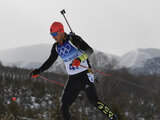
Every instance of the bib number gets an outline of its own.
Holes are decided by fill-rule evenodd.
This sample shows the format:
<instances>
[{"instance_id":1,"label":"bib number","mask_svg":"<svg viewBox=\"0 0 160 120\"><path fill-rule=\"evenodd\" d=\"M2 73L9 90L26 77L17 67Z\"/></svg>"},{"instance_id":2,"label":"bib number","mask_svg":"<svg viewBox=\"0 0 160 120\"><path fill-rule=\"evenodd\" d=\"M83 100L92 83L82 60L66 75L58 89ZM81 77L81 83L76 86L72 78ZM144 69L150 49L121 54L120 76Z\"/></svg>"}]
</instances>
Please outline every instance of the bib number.
<instances>
[{"instance_id":1,"label":"bib number","mask_svg":"<svg viewBox=\"0 0 160 120\"><path fill-rule=\"evenodd\" d=\"M70 71L71 70L75 70L80 68L75 66L73 68L71 63L69 66Z\"/></svg>"}]
</instances>

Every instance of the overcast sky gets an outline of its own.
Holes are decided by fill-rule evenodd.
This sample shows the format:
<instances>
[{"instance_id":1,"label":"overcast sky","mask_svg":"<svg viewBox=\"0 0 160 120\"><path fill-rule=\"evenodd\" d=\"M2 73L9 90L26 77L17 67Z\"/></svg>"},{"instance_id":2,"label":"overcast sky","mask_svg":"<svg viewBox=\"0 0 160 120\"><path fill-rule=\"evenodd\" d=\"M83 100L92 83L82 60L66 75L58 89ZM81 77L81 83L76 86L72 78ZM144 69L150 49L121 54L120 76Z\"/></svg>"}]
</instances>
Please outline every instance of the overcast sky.
<instances>
[{"instance_id":1,"label":"overcast sky","mask_svg":"<svg viewBox=\"0 0 160 120\"><path fill-rule=\"evenodd\" d=\"M64 19L60 12L63 8L67 11L66 16L74 32L79 35L92 47L103 52L112 54L120 56L132 50L139 48L160 48L160 0L0 0L0 51L6 49L38 44L42 43L51 44L55 42L50 35L49 32L50 25L55 21L59 21L63 23L65 28L66 32L69 32L69 28L66 24Z\"/></svg>"}]
</instances>

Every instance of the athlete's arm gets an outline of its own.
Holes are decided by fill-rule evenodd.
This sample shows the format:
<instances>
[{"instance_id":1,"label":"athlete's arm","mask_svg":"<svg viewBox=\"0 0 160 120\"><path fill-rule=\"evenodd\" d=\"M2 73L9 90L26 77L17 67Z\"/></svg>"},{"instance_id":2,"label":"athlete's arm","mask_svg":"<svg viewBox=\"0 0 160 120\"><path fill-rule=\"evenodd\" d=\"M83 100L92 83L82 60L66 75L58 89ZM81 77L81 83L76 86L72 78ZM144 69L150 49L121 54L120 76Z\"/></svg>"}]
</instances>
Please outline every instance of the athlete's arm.
<instances>
[{"instance_id":1,"label":"athlete's arm","mask_svg":"<svg viewBox=\"0 0 160 120\"><path fill-rule=\"evenodd\" d=\"M73 35L72 38L72 43L81 51L83 51L83 53L80 57L79 55L79 58L81 61L82 62L90 57L90 55L94 52L92 48L79 36L77 35Z\"/></svg>"},{"instance_id":2,"label":"athlete's arm","mask_svg":"<svg viewBox=\"0 0 160 120\"><path fill-rule=\"evenodd\" d=\"M51 67L54 62L55 62L58 57L58 54L56 50L56 43L55 43L52 48L51 53L49 57L46 61L47 62L43 62L45 63L40 67L41 72L45 71L46 70Z\"/></svg>"}]
</instances>

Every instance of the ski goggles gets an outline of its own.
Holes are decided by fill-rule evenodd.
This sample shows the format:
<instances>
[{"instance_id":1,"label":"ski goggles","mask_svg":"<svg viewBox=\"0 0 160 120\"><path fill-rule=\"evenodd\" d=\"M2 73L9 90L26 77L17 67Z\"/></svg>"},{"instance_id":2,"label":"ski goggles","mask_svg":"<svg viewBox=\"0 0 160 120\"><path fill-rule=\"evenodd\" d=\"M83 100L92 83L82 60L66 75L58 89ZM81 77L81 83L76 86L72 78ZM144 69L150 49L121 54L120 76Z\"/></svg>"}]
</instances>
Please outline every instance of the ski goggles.
<instances>
[{"instance_id":1,"label":"ski goggles","mask_svg":"<svg viewBox=\"0 0 160 120\"><path fill-rule=\"evenodd\" d=\"M52 36L57 36L59 32L64 32L63 28L61 29L56 32L50 33Z\"/></svg>"},{"instance_id":2,"label":"ski goggles","mask_svg":"<svg viewBox=\"0 0 160 120\"><path fill-rule=\"evenodd\" d=\"M58 32L53 32L55 33L49 33L53 36L57 36L58 34Z\"/></svg>"}]
</instances>

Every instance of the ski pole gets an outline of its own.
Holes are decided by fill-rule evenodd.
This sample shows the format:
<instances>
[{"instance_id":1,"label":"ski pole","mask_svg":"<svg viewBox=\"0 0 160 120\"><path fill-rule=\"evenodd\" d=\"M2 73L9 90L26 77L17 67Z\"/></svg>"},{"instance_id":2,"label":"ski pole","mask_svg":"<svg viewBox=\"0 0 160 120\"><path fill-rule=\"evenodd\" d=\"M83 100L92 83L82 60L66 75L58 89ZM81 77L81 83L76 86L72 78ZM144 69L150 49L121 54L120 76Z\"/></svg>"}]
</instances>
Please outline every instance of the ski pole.
<instances>
[{"instance_id":1,"label":"ski pole","mask_svg":"<svg viewBox=\"0 0 160 120\"><path fill-rule=\"evenodd\" d=\"M111 75L107 74L97 70L86 67L87 66L79 65L82 67L89 69L93 71L95 71L106 76L111 77Z\"/></svg>"},{"instance_id":2,"label":"ski pole","mask_svg":"<svg viewBox=\"0 0 160 120\"><path fill-rule=\"evenodd\" d=\"M45 80L52 82L56 84L64 87L65 85L60 83L53 80L48 79L42 76L39 75L37 76Z\"/></svg>"},{"instance_id":3,"label":"ski pole","mask_svg":"<svg viewBox=\"0 0 160 120\"><path fill-rule=\"evenodd\" d=\"M135 86L149 91L157 94L160 94L160 91L158 90L151 89L141 85L128 81L118 78L118 80L129 84ZM107 74L97 70L91 68L85 67L87 66L79 65L82 67L89 69L93 71L95 71L106 76L108 76L114 78L116 77L109 75L111 74Z\"/></svg>"},{"instance_id":4,"label":"ski pole","mask_svg":"<svg viewBox=\"0 0 160 120\"><path fill-rule=\"evenodd\" d=\"M64 8L61 12L61 13L63 16L71 32L72 34L73 32L69 24L69 23L64 14L66 13L65 9Z\"/></svg>"},{"instance_id":5,"label":"ski pole","mask_svg":"<svg viewBox=\"0 0 160 120\"><path fill-rule=\"evenodd\" d=\"M38 77L51 82L64 87L65 85L60 83L53 80L51 80L39 75L35 75L37 76L31 76L34 78Z\"/></svg>"}]
</instances>

